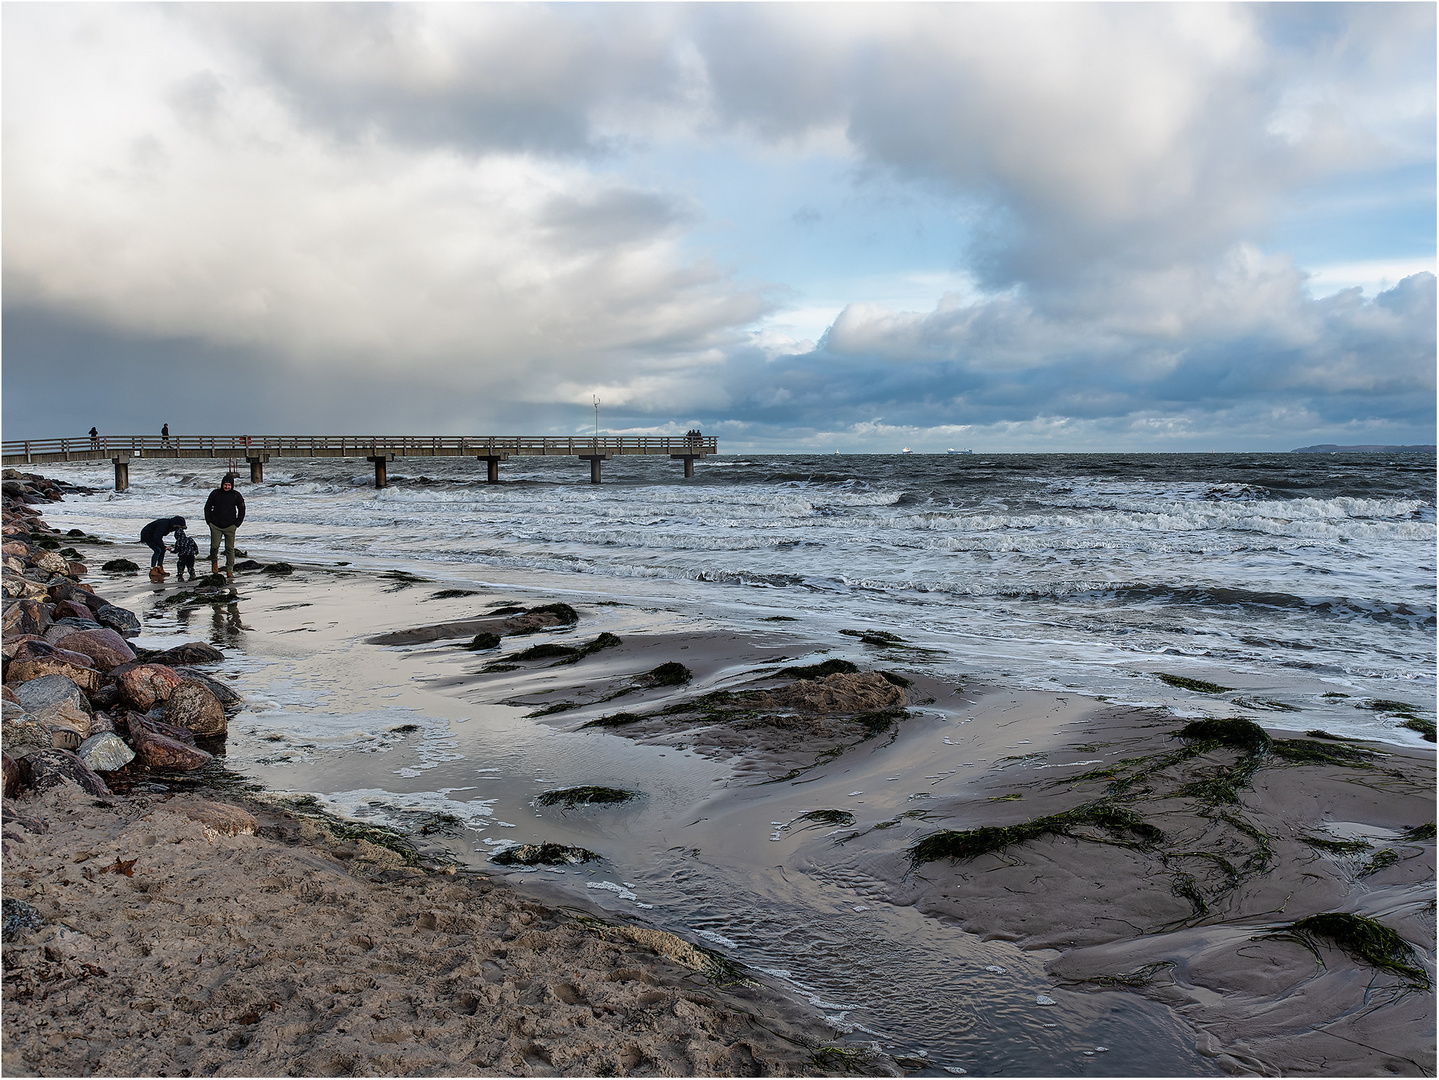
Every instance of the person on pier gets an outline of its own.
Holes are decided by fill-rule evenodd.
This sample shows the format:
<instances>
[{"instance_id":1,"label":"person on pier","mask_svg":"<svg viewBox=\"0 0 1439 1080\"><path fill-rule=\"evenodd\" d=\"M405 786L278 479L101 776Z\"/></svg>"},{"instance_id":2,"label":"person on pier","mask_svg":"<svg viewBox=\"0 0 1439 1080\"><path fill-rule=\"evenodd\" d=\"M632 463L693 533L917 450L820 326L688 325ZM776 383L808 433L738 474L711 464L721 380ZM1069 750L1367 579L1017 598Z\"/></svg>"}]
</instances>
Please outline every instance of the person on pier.
<instances>
[{"instance_id":1,"label":"person on pier","mask_svg":"<svg viewBox=\"0 0 1439 1080\"><path fill-rule=\"evenodd\" d=\"M212 574L218 574L218 555L220 540L224 539L227 564L227 578L233 581L235 564L234 549L236 530L244 521L246 509L243 497L234 489L235 477L234 473L226 473L222 479L220 487L212 491L205 505L204 516L210 532L210 547L209 556Z\"/></svg>"},{"instance_id":2,"label":"person on pier","mask_svg":"<svg viewBox=\"0 0 1439 1080\"><path fill-rule=\"evenodd\" d=\"M167 422L161 428L162 447L169 447L170 431Z\"/></svg>"}]
</instances>

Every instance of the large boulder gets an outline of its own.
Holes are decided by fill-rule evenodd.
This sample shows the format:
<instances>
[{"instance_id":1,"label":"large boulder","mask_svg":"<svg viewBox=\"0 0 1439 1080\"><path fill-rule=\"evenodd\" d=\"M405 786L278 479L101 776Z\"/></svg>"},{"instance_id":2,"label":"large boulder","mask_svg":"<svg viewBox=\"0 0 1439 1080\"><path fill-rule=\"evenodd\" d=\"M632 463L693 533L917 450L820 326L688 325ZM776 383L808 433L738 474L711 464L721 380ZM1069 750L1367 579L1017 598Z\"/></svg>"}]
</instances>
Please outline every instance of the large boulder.
<instances>
[{"instance_id":1,"label":"large boulder","mask_svg":"<svg viewBox=\"0 0 1439 1080\"><path fill-rule=\"evenodd\" d=\"M66 617L52 623L44 633L45 639L53 644L62 644L64 639L72 634L84 631L103 628L100 623L92 619L84 619L73 617Z\"/></svg>"},{"instance_id":2,"label":"large boulder","mask_svg":"<svg viewBox=\"0 0 1439 1080\"><path fill-rule=\"evenodd\" d=\"M212 756L206 751L149 730L141 725L131 725L131 742L138 761L147 768L166 770L189 771L200 768L212 760Z\"/></svg>"},{"instance_id":3,"label":"large boulder","mask_svg":"<svg viewBox=\"0 0 1439 1080\"><path fill-rule=\"evenodd\" d=\"M102 732L91 736L82 742L75 754L93 771L99 773L116 771L135 759L136 755L120 737L112 732Z\"/></svg>"},{"instance_id":4,"label":"large boulder","mask_svg":"<svg viewBox=\"0 0 1439 1080\"><path fill-rule=\"evenodd\" d=\"M31 660L16 660L11 662L6 671L6 681L13 686L52 675L64 676L87 693L98 689L102 680L99 672L86 664L71 663L52 656Z\"/></svg>"},{"instance_id":5,"label":"large boulder","mask_svg":"<svg viewBox=\"0 0 1439 1080\"><path fill-rule=\"evenodd\" d=\"M0 576L0 589L6 598L14 598L42 600L48 598L48 589L45 583L35 581L21 574L16 573L8 568Z\"/></svg>"},{"instance_id":6,"label":"large boulder","mask_svg":"<svg viewBox=\"0 0 1439 1080\"><path fill-rule=\"evenodd\" d=\"M19 718L6 717L0 724L0 749L17 760L24 758L39 751L53 748L54 741L50 731L26 715Z\"/></svg>"},{"instance_id":7,"label":"large boulder","mask_svg":"<svg viewBox=\"0 0 1439 1080\"><path fill-rule=\"evenodd\" d=\"M8 752L0 751L0 766L4 767L0 774L0 797L8 799L13 798L23 782L25 770L18 759L12 758Z\"/></svg>"},{"instance_id":8,"label":"large boulder","mask_svg":"<svg viewBox=\"0 0 1439 1080\"><path fill-rule=\"evenodd\" d=\"M173 689L164 705L163 719L169 724L183 728L202 738L223 737L227 731L227 717L221 701L203 684L194 680L185 680Z\"/></svg>"},{"instance_id":9,"label":"large boulder","mask_svg":"<svg viewBox=\"0 0 1439 1080\"><path fill-rule=\"evenodd\" d=\"M64 618L76 618L91 621L91 611L88 607L73 600L58 600L53 603L52 616L57 621Z\"/></svg>"},{"instance_id":10,"label":"large boulder","mask_svg":"<svg viewBox=\"0 0 1439 1080\"><path fill-rule=\"evenodd\" d=\"M147 732L160 735L191 746L196 746L196 734L186 728L171 724L163 719L164 705L158 705L149 713L144 715L132 712L126 714L127 731L132 735L132 741Z\"/></svg>"},{"instance_id":11,"label":"large boulder","mask_svg":"<svg viewBox=\"0 0 1439 1080\"><path fill-rule=\"evenodd\" d=\"M82 738L88 736L93 711L86 695L78 684L62 675L47 675L14 687L19 703L33 719L43 724L62 723L80 732Z\"/></svg>"},{"instance_id":12,"label":"large boulder","mask_svg":"<svg viewBox=\"0 0 1439 1080\"><path fill-rule=\"evenodd\" d=\"M6 661L13 659L22 644L31 641L45 641L46 639L38 635L32 634L21 634L13 636L7 635L0 644L0 653Z\"/></svg>"},{"instance_id":13,"label":"large boulder","mask_svg":"<svg viewBox=\"0 0 1439 1080\"><path fill-rule=\"evenodd\" d=\"M68 782L75 783L90 795L109 796L111 792L104 780L92 770L72 751L60 749L50 749L36 752L28 756L26 763L29 768L29 784L38 792Z\"/></svg>"},{"instance_id":14,"label":"large boulder","mask_svg":"<svg viewBox=\"0 0 1439 1080\"><path fill-rule=\"evenodd\" d=\"M19 661L32 661L44 659L52 659L79 667L93 667L91 657L84 653L53 644L45 640L28 636L26 640L17 646L11 659Z\"/></svg>"},{"instance_id":15,"label":"large boulder","mask_svg":"<svg viewBox=\"0 0 1439 1080\"><path fill-rule=\"evenodd\" d=\"M91 586L79 583L65 582L54 585L51 590L51 598L57 601L71 601L83 605L92 612L106 605L107 601L95 595Z\"/></svg>"},{"instance_id":16,"label":"large boulder","mask_svg":"<svg viewBox=\"0 0 1439 1080\"><path fill-rule=\"evenodd\" d=\"M99 623L116 631L123 636L132 637L140 634L141 628L139 620L131 611L107 604L95 611L95 618Z\"/></svg>"},{"instance_id":17,"label":"large boulder","mask_svg":"<svg viewBox=\"0 0 1439 1080\"><path fill-rule=\"evenodd\" d=\"M31 546L27 542L16 539L0 542L0 556L9 557L26 558L31 552Z\"/></svg>"},{"instance_id":18,"label":"large boulder","mask_svg":"<svg viewBox=\"0 0 1439 1080\"><path fill-rule=\"evenodd\" d=\"M199 682L212 692L227 711L237 708L243 704L244 698L227 684L198 669L190 667L175 667L175 671L185 679Z\"/></svg>"},{"instance_id":19,"label":"large boulder","mask_svg":"<svg viewBox=\"0 0 1439 1080\"><path fill-rule=\"evenodd\" d=\"M144 713L156 704L167 700L174 688L183 680L172 668L162 664L142 663L114 670L123 700L131 707Z\"/></svg>"},{"instance_id":20,"label":"large boulder","mask_svg":"<svg viewBox=\"0 0 1439 1080\"><path fill-rule=\"evenodd\" d=\"M114 630L102 627L91 630L83 630L68 635L64 638L63 648L86 655L97 669L107 671L119 665L134 662L137 656L124 639Z\"/></svg>"},{"instance_id":21,"label":"large boulder","mask_svg":"<svg viewBox=\"0 0 1439 1080\"><path fill-rule=\"evenodd\" d=\"M31 565L48 573L64 576L68 576L70 572L69 560L55 552L43 550L37 553L32 554L30 559Z\"/></svg>"}]
</instances>

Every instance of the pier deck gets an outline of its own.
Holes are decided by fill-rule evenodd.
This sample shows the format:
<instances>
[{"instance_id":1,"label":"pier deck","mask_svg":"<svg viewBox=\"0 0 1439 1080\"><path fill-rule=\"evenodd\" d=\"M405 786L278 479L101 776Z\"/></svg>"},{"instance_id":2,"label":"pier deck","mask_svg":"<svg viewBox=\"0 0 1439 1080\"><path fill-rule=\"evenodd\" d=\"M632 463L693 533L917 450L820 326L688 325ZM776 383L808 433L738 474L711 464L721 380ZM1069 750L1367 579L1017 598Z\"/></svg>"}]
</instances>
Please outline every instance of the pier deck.
<instances>
[{"instance_id":1,"label":"pier deck","mask_svg":"<svg viewBox=\"0 0 1439 1080\"><path fill-rule=\"evenodd\" d=\"M592 483L600 483L600 463L616 456L667 456L684 462L684 475L692 478L694 461L717 453L717 438L701 436L462 436L280 435L246 436L153 435L149 436L111 436L3 441L3 466L18 467L66 461L109 460L114 463L116 491L127 490L130 462L145 459L207 458L244 459L250 466L252 483L263 481L263 463L273 458L357 457L374 463L377 488L386 486L386 463L402 457L471 457L487 462L487 481L497 484L499 463L515 456L566 456L590 461Z\"/></svg>"}]
</instances>

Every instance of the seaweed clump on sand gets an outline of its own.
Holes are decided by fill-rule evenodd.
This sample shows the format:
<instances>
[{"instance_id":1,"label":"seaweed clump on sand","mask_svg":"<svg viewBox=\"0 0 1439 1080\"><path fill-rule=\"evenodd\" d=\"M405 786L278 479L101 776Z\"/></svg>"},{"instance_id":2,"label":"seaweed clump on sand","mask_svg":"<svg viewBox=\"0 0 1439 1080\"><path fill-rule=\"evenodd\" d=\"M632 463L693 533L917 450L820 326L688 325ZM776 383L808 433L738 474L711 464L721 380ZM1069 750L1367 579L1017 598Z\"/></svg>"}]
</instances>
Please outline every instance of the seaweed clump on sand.
<instances>
[{"instance_id":1,"label":"seaweed clump on sand","mask_svg":"<svg viewBox=\"0 0 1439 1080\"><path fill-rule=\"evenodd\" d=\"M667 662L636 678L637 685L646 688L653 688L685 685L691 681L692 674L686 666L677 662Z\"/></svg>"},{"instance_id":2,"label":"seaweed clump on sand","mask_svg":"<svg viewBox=\"0 0 1439 1080\"><path fill-rule=\"evenodd\" d=\"M642 715L628 712L620 712L600 717L582 724L580 729L589 728L610 728L623 726L645 720L647 717Z\"/></svg>"},{"instance_id":3,"label":"seaweed clump on sand","mask_svg":"<svg viewBox=\"0 0 1439 1080\"><path fill-rule=\"evenodd\" d=\"M1415 949L1397 933L1373 919L1349 913L1328 912L1310 916L1268 932L1269 936L1284 937L1300 941L1318 957L1317 940L1322 939L1335 945L1356 961L1401 977L1411 988L1429 990L1432 984L1429 976L1420 963Z\"/></svg>"},{"instance_id":4,"label":"seaweed clump on sand","mask_svg":"<svg viewBox=\"0 0 1439 1080\"><path fill-rule=\"evenodd\" d=\"M477 634L466 644L460 647L472 651L481 651L495 649L502 643L499 635L487 632L482 632Z\"/></svg>"},{"instance_id":5,"label":"seaweed clump on sand","mask_svg":"<svg viewBox=\"0 0 1439 1080\"><path fill-rule=\"evenodd\" d=\"M561 789L545 792L536 797L535 804L541 806L563 806L616 804L630 801L639 797L639 792L600 786L582 786L568 789Z\"/></svg>"},{"instance_id":6,"label":"seaweed clump on sand","mask_svg":"<svg viewBox=\"0 0 1439 1080\"><path fill-rule=\"evenodd\" d=\"M1181 689L1210 694L1217 694L1229 692L1232 688L1210 682L1167 673L1155 673L1160 680L1171 686Z\"/></svg>"},{"instance_id":7,"label":"seaweed clump on sand","mask_svg":"<svg viewBox=\"0 0 1439 1080\"><path fill-rule=\"evenodd\" d=\"M514 656L514 660L531 660L551 658L557 658L559 662L553 666L578 663L582 659L596 652L621 645L621 639L612 633L602 632L592 641L580 646L574 646L549 643L534 646Z\"/></svg>"},{"instance_id":8,"label":"seaweed clump on sand","mask_svg":"<svg viewBox=\"0 0 1439 1080\"><path fill-rule=\"evenodd\" d=\"M129 573L136 572L140 569L138 565L129 559L123 558L106 561L101 567L103 571L111 573Z\"/></svg>"},{"instance_id":9,"label":"seaweed clump on sand","mask_svg":"<svg viewBox=\"0 0 1439 1080\"><path fill-rule=\"evenodd\" d=\"M600 860L600 856L590 850L579 847L550 842L544 842L537 844L523 844L503 850L491 856L490 861L499 865L569 865Z\"/></svg>"},{"instance_id":10,"label":"seaweed clump on sand","mask_svg":"<svg viewBox=\"0 0 1439 1080\"><path fill-rule=\"evenodd\" d=\"M1434 823L1428 823L1405 830L1401 838L1409 842L1420 842L1426 840L1436 840L1436 827Z\"/></svg>"},{"instance_id":11,"label":"seaweed clump on sand","mask_svg":"<svg viewBox=\"0 0 1439 1080\"><path fill-rule=\"evenodd\" d=\"M778 676L799 679L820 679L835 674L850 674L859 672L858 666L848 660L830 659L814 665L785 667L778 672Z\"/></svg>"},{"instance_id":12,"label":"seaweed clump on sand","mask_svg":"<svg viewBox=\"0 0 1439 1080\"><path fill-rule=\"evenodd\" d=\"M1411 716L1401 722L1398 726L1414 731L1427 741L1432 743L1436 741L1436 725L1434 721L1418 717Z\"/></svg>"},{"instance_id":13,"label":"seaweed clump on sand","mask_svg":"<svg viewBox=\"0 0 1439 1080\"><path fill-rule=\"evenodd\" d=\"M1110 834L1108 838L1088 836L1082 838L1127 846L1151 845L1164 839L1161 830L1149 824L1136 812L1108 801L1101 801L1007 826L985 826L969 830L943 830L919 840L908 851L912 866L945 858L953 860L972 859L985 854L1001 852L1009 846L1048 835L1076 836L1074 830L1082 826L1092 826ZM1126 833L1135 839L1124 839Z\"/></svg>"}]
</instances>

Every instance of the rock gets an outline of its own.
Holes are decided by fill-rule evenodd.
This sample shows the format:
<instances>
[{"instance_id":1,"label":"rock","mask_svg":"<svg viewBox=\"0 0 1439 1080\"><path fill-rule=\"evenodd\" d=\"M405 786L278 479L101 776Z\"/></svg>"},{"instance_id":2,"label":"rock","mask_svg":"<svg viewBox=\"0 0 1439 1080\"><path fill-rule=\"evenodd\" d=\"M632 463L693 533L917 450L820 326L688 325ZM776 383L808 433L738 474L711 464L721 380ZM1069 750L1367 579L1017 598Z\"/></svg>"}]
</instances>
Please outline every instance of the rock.
<instances>
[{"instance_id":1,"label":"rock","mask_svg":"<svg viewBox=\"0 0 1439 1080\"><path fill-rule=\"evenodd\" d=\"M141 630L140 620L128 610L107 604L95 611L95 618L101 625L114 630L123 636L130 637L138 635Z\"/></svg>"},{"instance_id":2,"label":"rock","mask_svg":"<svg viewBox=\"0 0 1439 1080\"><path fill-rule=\"evenodd\" d=\"M52 624L44 633L45 639L53 644L62 644L65 638L72 634L87 630L104 629L99 622L89 619L84 619L68 617Z\"/></svg>"},{"instance_id":3,"label":"rock","mask_svg":"<svg viewBox=\"0 0 1439 1080\"><path fill-rule=\"evenodd\" d=\"M53 748L53 738L49 731L27 716L21 720L7 718L0 722L0 749L14 758L19 760L39 751Z\"/></svg>"},{"instance_id":4,"label":"rock","mask_svg":"<svg viewBox=\"0 0 1439 1080\"><path fill-rule=\"evenodd\" d=\"M96 709L110 710L122 704L122 696L118 682L113 677L106 680L99 689L89 695L91 703Z\"/></svg>"},{"instance_id":5,"label":"rock","mask_svg":"<svg viewBox=\"0 0 1439 1080\"><path fill-rule=\"evenodd\" d=\"M147 768L168 770L189 771L200 768L213 759L207 752L134 724L132 728L132 743L138 761ZM137 729L141 734L135 736Z\"/></svg>"},{"instance_id":6,"label":"rock","mask_svg":"<svg viewBox=\"0 0 1439 1080\"><path fill-rule=\"evenodd\" d=\"M0 556L13 557L23 559L29 556L32 549L28 543L20 540L7 540L0 544Z\"/></svg>"},{"instance_id":7,"label":"rock","mask_svg":"<svg viewBox=\"0 0 1439 1080\"><path fill-rule=\"evenodd\" d=\"M13 635L26 634L43 635L52 622L48 607L36 600L30 599L20 599L6 604L4 608L3 623L3 634L7 639Z\"/></svg>"},{"instance_id":8,"label":"rock","mask_svg":"<svg viewBox=\"0 0 1439 1080\"><path fill-rule=\"evenodd\" d=\"M52 656L34 660L17 660L11 662L6 672L6 681L13 686L50 675L58 675L66 677L87 693L98 689L101 684L101 677L98 671L88 666L64 662Z\"/></svg>"},{"instance_id":9,"label":"rock","mask_svg":"<svg viewBox=\"0 0 1439 1080\"><path fill-rule=\"evenodd\" d=\"M176 667L175 671L185 679L200 682L216 696L224 708L228 711L243 705L244 699L241 695L225 683L198 669L189 667Z\"/></svg>"},{"instance_id":10,"label":"rock","mask_svg":"<svg viewBox=\"0 0 1439 1080\"><path fill-rule=\"evenodd\" d=\"M30 785L39 792L66 782L76 783L83 790L92 795L109 797L111 793L104 780L87 766L74 752L61 749L46 749L29 755L27 761L30 773Z\"/></svg>"},{"instance_id":11,"label":"rock","mask_svg":"<svg viewBox=\"0 0 1439 1080\"><path fill-rule=\"evenodd\" d=\"M47 730L51 737L51 743L54 748L72 751L77 750L86 736L75 726L67 721L58 720L41 721L41 726Z\"/></svg>"},{"instance_id":12,"label":"rock","mask_svg":"<svg viewBox=\"0 0 1439 1080\"><path fill-rule=\"evenodd\" d=\"M0 751L0 797L7 798L13 798L24 782L23 770L19 761L11 757L8 752Z\"/></svg>"},{"instance_id":13,"label":"rock","mask_svg":"<svg viewBox=\"0 0 1439 1080\"><path fill-rule=\"evenodd\" d=\"M7 635L0 646L0 653L7 661L13 659L23 643L30 641L39 641L43 642L47 639L33 634L24 634L12 637Z\"/></svg>"},{"instance_id":14,"label":"rock","mask_svg":"<svg viewBox=\"0 0 1439 1080\"><path fill-rule=\"evenodd\" d=\"M149 662L160 663L173 667L222 661L226 658L221 651L207 644L200 642L188 642L149 657Z\"/></svg>"},{"instance_id":15,"label":"rock","mask_svg":"<svg viewBox=\"0 0 1439 1080\"><path fill-rule=\"evenodd\" d=\"M135 653L120 635L112 629L100 627L92 630L83 630L70 634L63 639L65 649L88 656L93 667L106 671L119 665L136 661Z\"/></svg>"},{"instance_id":16,"label":"rock","mask_svg":"<svg viewBox=\"0 0 1439 1080\"><path fill-rule=\"evenodd\" d=\"M204 684L194 680L185 680L173 689L165 703L163 715L165 722L192 732L199 737L221 737L227 733L227 718L221 702Z\"/></svg>"},{"instance_id":17,"label":"rock","mask_svg":"<svg viewBox=\"0 0 1439 1080\"><path fill-rule=\"evenodd\" d=\"M104 732L97 734L93 734L81 743L75 754L92 770L98 773L118 770L134 759L136 755L120 737L112 732Z\"/></svg>"},{"instance_id":18,"label":"rock","mask_svg":"<svg viewBox=\"0 0 1439 1080\"><path fill-rule=\"evenodd\" d=\"M5 686L0 688L0 700L17 704L19 704L19 700L12 688Z\"/></svg>"},{"instance_id":19,"label":"rock","mask_svg":"<svg viewBox=\"0 0 1439 1080\"><path fill-rule=\"evenodd\" d=\"M42 551L31 555L30 564L49 573L68 577L70 570L69 562L66 558L53 551Z\"/></svg>"},{"instance_id":20,"label":"rock","mask_svg":"<svg viewBox=\"0 0 1439 1080\"><path fill-rule=\"evenodd\" d=\"M223 836L255 835L259 823L255 817L241 808L223 804L206 802L179 807L182 813L199 823L206 838L212 842Z\"/></svg>"},{"instance_id":21,"label":"rock","mask_svg":"<svg viewBox=\"0 0 1439 1080\"><path fill-rule=\"evenodd\" d=\"M91 620L91 611L89 607L72 600L60 600L55 602L52 611L52 618L58 620L69 617L87 620Z\"/></svg>"},{"instance_id":22,"label":"rock","mask_svg":"<svg viewBox=\"0 0 1439 1080\"><path fill-rule=\"evenodd\" d=\"M114 670L123 700L138 711L146 712L157 703L165 701L173 690L181 681L180 676L171 668L162 664L144 663Z\"/></svg>"},{"instance_id":23,"label":"rock","mask_svg":"<svg viewBox=\"0 0 1439 1080\"><path fill-rule=\"evenodd\" d=\"M48 587L43 583L37 582L7 569L0 577L0 591L3 591L5 597L27 599L43 599L48 597Z\"/></svg>"},{"instance_id":24,"label":"rock","mask_svg":"<svg viewBox=\"0 0 1439 1080\"><path fill-rule=\"evenodd\" d=\"M92 667L92 660L87 654L74 651L68 648L52 644L44 639L30 638L16 647L12 660L23 661L36 661L46 659L51 659L78 667Z\"/></svg>"},{"instance_id":25,"label":"rock","mask_svg":"<svg viewBox=\"0 0 1439 1080\"><path fill-rule=\"evenodd\" d=\"M127 713L128 728L133 740L138 732L140 738L147 732L160 735L190 746L196 746L196 734L186 728L171 724L163 719L163 706L157 706L151 713L143 715L136 713Z\"/></svg>"},{"instance_id":26,"label":"rock","mask_svg":"<svg viewBox=\"0 0 1439 1080\"><path fill-rule=\"evenodd\" d=\"M92 736L97 734L115 731L115 724L108 712L97 711L91 716L90 732Z\"/></svg>"},{"instance_id":27,"label":"rock","mask_svg":"<svg viewBox=\"0 0 1439 1080\"><path fill-rule=\"evenodd\" d=\"M90 722L93 711L87 698L78 684L62 675L47 675L20 685L14 689L21 705L32 718L42 724L61 722L73 728L85 738L90 732Z\"/></svg>"},{"instance_id":28,"label":"rock","mask_svg":"<svg viewBox=\"0 0 1439 1080\"><path fill-rule=\"evenodd\" d=\"M92 613L108 603L103 598L96 596L90 586L81 583L63 582L52 587L50 591L52 600L58 601L69 601L84 606L87 610L86 617L94 618Z\"/></svg>"},{"instance_id":29,"label":"rock","mask_svg":"<svg viewBox=\"0 0 1439 1080\"><path fill-rule=\"evenodd\" d=\"M82 562L72 559L67 562L70 576L78 578L88 574L88 566Z\"/></svg>"}]
</instances>

